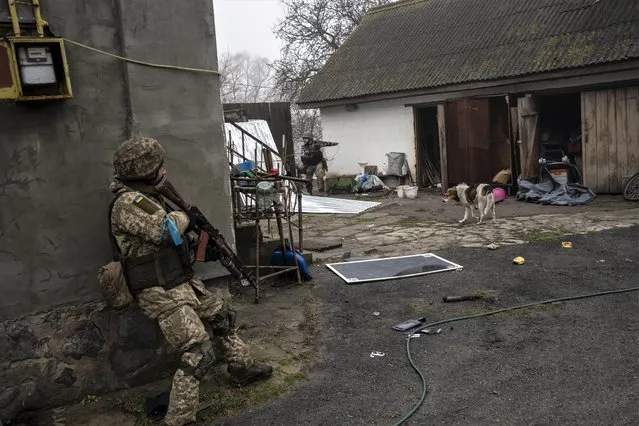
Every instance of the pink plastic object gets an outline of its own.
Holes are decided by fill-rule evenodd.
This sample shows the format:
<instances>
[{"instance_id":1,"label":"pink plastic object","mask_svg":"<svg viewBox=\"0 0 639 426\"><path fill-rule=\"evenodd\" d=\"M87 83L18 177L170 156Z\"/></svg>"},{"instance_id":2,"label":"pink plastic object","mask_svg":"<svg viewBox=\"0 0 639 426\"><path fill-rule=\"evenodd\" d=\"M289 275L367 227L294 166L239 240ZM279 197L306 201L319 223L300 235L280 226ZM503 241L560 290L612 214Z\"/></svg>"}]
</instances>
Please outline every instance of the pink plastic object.
<instances>
[{"instance_id":1,"label":"pink plastic object","mask_svg":"<svg viewBox=\"0 0 639 426\"><path fill-rule=\"evenodd\" d=\"M497 203L506 199L506 191L502 188L497 187L492 190L495 202L496 203Z\"/></svg>"}]
</instances>

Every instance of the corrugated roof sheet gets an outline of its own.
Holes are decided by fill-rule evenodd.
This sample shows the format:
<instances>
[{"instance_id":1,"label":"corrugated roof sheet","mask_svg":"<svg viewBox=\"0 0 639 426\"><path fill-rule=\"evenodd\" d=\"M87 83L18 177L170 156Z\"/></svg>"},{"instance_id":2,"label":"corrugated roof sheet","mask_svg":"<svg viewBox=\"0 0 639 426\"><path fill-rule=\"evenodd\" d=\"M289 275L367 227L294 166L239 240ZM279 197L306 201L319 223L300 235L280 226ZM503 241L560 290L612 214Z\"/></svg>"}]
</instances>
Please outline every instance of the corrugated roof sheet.
<instances>
[{"instance_id":1,"label":"corrugated roof sheet","mask_svg":"<svg viewBox=\"0 0 639 426\"><path fill-rule=\"evenodd\" d=\"M301 104L358 97L369 95L430 88L447 85L497 79L612 62L639 57L639 0L406 0L369 11L347 40L303 90L297 102Z\"/></svg>"}]
</instances>

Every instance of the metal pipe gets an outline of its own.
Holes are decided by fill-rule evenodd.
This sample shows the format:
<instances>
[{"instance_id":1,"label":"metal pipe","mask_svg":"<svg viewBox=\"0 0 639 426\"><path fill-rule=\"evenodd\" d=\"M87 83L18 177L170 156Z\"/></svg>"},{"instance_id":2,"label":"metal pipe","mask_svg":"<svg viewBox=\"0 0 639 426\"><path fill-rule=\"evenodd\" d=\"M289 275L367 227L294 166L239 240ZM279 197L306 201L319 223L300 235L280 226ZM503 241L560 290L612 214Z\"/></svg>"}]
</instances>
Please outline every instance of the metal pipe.
<instances>
[{"instance_id":1,"label":"metal pipe","mask_svg":"<svg viewBox=\"0 0 639 426\"><path fill-rule=\"evenodd\" d=\"M243 133L241 134L245 134L267 149L276 154L279 156L280 154L267 145L249 132L244 129L235 123L233 122L229 122L230 124L238 129Z\"/></svg>"},{"instance_id":2,"label":"metal pipe","mask_svg":"<svg viewBox=\"0 0 639 426\"><path fill-rule=\"evenodd\" d=\"M36 26L39 37L44 37L44 26L48 26L48 22L43 19L42 20L40 2L39 0L32 0L32 5L33 3L35 22L36 20Z\"/></svg>"},{"instance_id":3,"label":"metal pipe","mask_svg":"<svg viewBox=\"0 0 639 426\"><path fill-rule=\"evenodd\" d=\"M302 215L302 192L298 190L296 198L298 206L298 232L299 248L300 252L303 252L303 238Z\"/></svg>"},{"instance_id":4,"label":"metal pipe","mask_svg":"<svg viewBox=\"0 0 639 426\"><path fill-rule=\"evenodd\" d=\"M232 177L233 180L244 181L272 181L287 180L304 183L308 183L309 181L308 179L292 177L290 176L277 176L275 177L261 177L257 178L241 177Z\"/></svg>"},{"instance_id":5,"label":"metal pipe","mask_svg":"<svg viewBox=\"0 0 639 426\"><path fill-rule=\"evenodd\" d=\"M10 16L11 18L14 35L16 37L20 37L21 35L19 20L17 13L15 0L8 0L8 4Z\"/></svg>"}]
</instances>

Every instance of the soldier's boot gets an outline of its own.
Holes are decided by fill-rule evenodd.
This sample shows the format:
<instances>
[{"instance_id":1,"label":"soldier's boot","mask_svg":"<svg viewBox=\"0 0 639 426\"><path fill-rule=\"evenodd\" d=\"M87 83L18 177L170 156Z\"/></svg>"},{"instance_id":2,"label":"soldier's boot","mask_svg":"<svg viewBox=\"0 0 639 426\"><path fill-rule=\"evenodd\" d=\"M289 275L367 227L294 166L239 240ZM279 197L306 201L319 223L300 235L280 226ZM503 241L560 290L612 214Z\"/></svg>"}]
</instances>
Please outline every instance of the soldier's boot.
<instances>
[{"instance_id":1,"label":"soldier's boot","mask_svg":"<svg viewBox=\"0 0 639 426\"><path fill-rule=\"evenodd\" d=\"M228 371L231 377L232 382L237 386L240 387L246 386L254 382L268 379L272 374L273 368L269 365L256 363L249 367L242 366L236 363L230 363L228 367Z\"/></svg>"}]
</instances>

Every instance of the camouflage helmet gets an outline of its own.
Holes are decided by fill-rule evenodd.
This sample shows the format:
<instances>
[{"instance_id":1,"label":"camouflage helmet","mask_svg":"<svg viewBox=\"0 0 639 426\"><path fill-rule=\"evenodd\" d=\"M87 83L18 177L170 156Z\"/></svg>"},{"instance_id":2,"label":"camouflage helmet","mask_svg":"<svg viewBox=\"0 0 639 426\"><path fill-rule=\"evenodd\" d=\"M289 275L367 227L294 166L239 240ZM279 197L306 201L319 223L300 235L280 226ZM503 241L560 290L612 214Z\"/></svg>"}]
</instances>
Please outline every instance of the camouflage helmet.
<instances>
[{"instance_id":1,"label":"camouflage helmet","mask_svg":"<svg viewBox=\"0 0 639 426\"><path fill-rule=\"evenodd\" d=\"M115 172L120 179L129 180L143 179L152 177L163 164L165 152L164 149L156 139L145 137L139 137L130 139L122 143L117 149L114 155L113 163Z\"/></svg>"},{"instance_id":2,"label":"camouflage helmet","mask_svg":"<svg viewBox=\"0 0 639 426\"><path fill-rule=\"evenodd\" d=\"M313 137L313 134L310 132L305 132L302 137L302 139L311 139L312 141Z\"/></svg>"}]
</instances>

